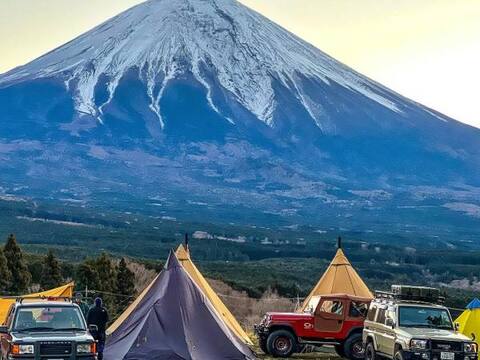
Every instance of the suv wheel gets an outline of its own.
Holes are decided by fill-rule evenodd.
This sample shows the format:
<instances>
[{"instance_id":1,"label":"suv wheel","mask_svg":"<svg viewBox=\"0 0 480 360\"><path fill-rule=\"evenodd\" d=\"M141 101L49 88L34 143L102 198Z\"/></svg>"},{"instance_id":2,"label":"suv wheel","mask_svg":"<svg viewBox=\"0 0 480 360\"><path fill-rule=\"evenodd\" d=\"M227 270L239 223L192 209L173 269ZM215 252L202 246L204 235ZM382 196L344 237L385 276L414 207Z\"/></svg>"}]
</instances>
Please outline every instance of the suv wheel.
<instances>
[{"instance_id":1,"label":"suv wheel","mask_svg":"<svg viewBox=\"0 0 480 360\"><path fill-rule=\"evenodd\" d=\"M286 330L278 330L271 333L267 339L267 347L268 353L276 357L280 357L287 358L293 353L297 346L296 340L294 336L290 331Z\"/></svg>"},{"instance_id":2,"label":"suv wheel","mask_svg":"<svg viewBox=\"0 0 480 360\"><path fill-rule=\"evenodd\" d=\"M394 360L404 360L404 358L403 354L401 350L397 350L395 353L394 358Z\"/></svg>"},{"instance_id":3,"label":"suv wheel","mask_svg":"<svg viewBox=\"0 0 480 360\"><path fill-rule=\"evenodd\" d=\"M377 360L378 357L377 357L373 342L371 342L371 341L367 343L365 350L365 360Z\"/></svg>"},{"instance_id":4,"label":"suv wheel","mask_svg":"<svg viewBox=\"0 0 480 360\"><path fill-rule=\"evenodd\" d=\"M357 360L365 358L365 348L363 342L362 335L361 333L357 333L348 337L344 344L344 351L345 357L351 360Z\"/></svg>"}]
</instances>

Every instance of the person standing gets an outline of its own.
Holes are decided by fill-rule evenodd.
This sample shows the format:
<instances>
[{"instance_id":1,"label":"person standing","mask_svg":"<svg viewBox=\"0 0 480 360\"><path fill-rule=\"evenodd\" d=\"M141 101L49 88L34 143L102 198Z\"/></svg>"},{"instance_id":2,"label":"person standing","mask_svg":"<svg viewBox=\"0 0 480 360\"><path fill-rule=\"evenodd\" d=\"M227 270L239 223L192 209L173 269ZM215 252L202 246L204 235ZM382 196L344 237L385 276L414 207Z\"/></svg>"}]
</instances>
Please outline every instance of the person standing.
<instances>
[{"instance_id":1,"label":"person standing","mask_svg":"<svg viewBox=\"0 0 480 360\"><path fill-rule=\"evenodd\" d=\"M90 308L87 303L83 300L83 296L82 293L78 292L76 292L74 298L74 303L78 305L82 313L86 320Z\"/></svg>"},{"instance_id":2,"label":"person standing","mask_svg":"<svg viewBox=\"0 0 480 360\"><path fill-rule=\"evenodd\" d=\"M109 316L107 311L103 304L101 297L96 297L94 306L89 310L87 317L87 322L88 326L93 325L97 326L98 330L96 334L92 334L97 341L98 347L97 345L98 355L98 360L103 360L103 353L105 344L106 336L106 327L109 320Z\"/></svg>"}]
</instances>

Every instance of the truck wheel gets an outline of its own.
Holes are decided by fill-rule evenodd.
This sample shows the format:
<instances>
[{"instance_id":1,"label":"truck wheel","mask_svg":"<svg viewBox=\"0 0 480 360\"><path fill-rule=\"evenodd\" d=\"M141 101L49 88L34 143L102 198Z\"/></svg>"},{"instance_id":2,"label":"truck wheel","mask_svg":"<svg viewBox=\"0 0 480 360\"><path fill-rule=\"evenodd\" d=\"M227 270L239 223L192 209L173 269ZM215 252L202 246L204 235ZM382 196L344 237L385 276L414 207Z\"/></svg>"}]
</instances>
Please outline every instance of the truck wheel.
<instances>
[{"instance_id":1,"label":"truck wheel","mask_svg":"<svg viewBox=\"0 0 480 360\"><path fill-rule=\"evenodd\" d=\"M403 355L402 350L398 350L395 352L394 359L395 360L404 360L404 356Z\"/></svg>"},{"instance_id":2,"label":"truck wheel","mask_svg":"<svg viewBox=\"0 0 480 360\"><path fill-rule=\"evenodd\" d=\"M269 354L267 347L267 338L259 338L259 346L262 351L267 355Z\"/></svg>"},{"instance_id":3,"label":"truck wheel","mask_svg":"<svg viewBox=\"0 0 480 360\"><path fill-rule=\"evenodd\" d=\"M295 337L290 331L286 330L276 330L270 334L267 340L267 347L268 353L275 357L280 357L287 358L293 353L297 346Z\"/></svg>"},{"instance_id":4,"label":"truck wheel","mask_svg":"<svg viewBox=\"0 0 480 360\"><path fill-rule=\"evenodd\" d=\"M357 333L348 337L344 344L344 351L345 357L351 360L360 360L365 358L365 348L363 342L362 335L361 333Z\"/></svg>"},{"instance_id":5,"label":"truck wheel","mask_svg":"<svg viewBox=\"0 0 480 360\"><path fill-rule=\"evenodd\" d=\"M365 350L365 360L377 360L378 358L376 354L376 353L373 342L371 341L367 343Z\"/></svg>"}]
</instances>

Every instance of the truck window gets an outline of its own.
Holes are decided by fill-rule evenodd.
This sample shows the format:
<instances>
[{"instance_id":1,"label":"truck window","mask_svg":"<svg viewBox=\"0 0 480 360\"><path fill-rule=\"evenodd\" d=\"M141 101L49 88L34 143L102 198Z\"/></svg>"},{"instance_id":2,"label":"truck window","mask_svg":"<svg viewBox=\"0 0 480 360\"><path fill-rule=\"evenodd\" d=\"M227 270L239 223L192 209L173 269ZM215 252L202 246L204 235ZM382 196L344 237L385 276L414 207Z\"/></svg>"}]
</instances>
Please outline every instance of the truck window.
<instances>
[{"instance_id":1,"label":"truck window","mask_svg":"<svg viewBox=\"0 0 480 360\"><path fill-rule=\"evenodd\" d=\"M329 313L339 315L343 315L343 302L338 300L327 300L322 303L320 310L320 312Z\"/></svg>"},{"instance_id":2,"label":"truck window","mask_svg":"<svg viewBox=\"0 0 480 360\"><path fill-rule=\"evenodd\" d=\"M367 320L370 321L374 321L375 319L376 314L377 310L377 308L376 306L372 306L368 312L367 316Z\"/></svg>"},{"instance_id":3,"label":"truck window","mask_svg":"<svg viewBox=\"0 0 480 360\"><path fill-rule=\"evenodd\" d=\"M380 308L378 311L378 315L376 321L376 322L381 324L385 324L386 318L386 309L384 309Z\"/></svg>"}]
</instances>

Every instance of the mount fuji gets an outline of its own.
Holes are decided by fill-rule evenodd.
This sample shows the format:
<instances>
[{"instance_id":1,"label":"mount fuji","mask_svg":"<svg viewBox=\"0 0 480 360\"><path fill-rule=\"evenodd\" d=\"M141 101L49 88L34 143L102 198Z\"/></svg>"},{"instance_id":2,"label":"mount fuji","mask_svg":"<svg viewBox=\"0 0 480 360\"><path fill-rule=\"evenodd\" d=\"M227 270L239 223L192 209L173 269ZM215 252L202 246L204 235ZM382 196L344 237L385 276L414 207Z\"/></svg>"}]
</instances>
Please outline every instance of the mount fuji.
<instances>
[{"instance_id":1,"label":"mount fuji","mask_svg":"<svg viewBox=\"0 0 480 360\"><path fill-rule=\"evenodd\" d=\"M358 229L381 224L386 229L428 231L432 224L447 224L478 230L480 211L480 130L463 124L402 96L351 69L259 14L234 0L150 0L125 11L68 43L27 64L0 75L0 190L6 194L151 212L168 216L251 223L275 220L285 224L321 224Z\"/></svg>"}]
</instances>

